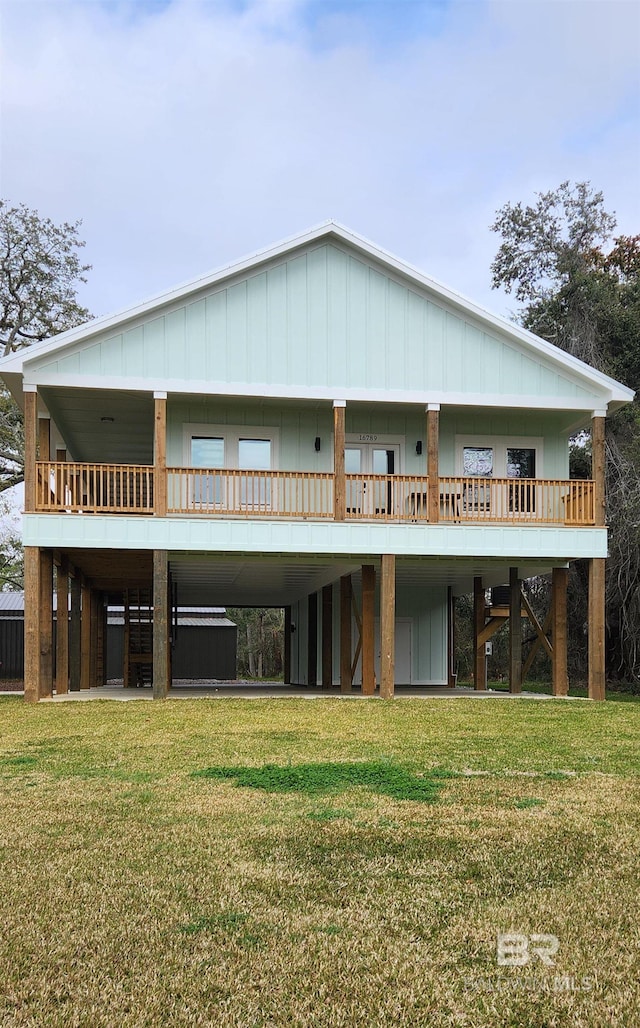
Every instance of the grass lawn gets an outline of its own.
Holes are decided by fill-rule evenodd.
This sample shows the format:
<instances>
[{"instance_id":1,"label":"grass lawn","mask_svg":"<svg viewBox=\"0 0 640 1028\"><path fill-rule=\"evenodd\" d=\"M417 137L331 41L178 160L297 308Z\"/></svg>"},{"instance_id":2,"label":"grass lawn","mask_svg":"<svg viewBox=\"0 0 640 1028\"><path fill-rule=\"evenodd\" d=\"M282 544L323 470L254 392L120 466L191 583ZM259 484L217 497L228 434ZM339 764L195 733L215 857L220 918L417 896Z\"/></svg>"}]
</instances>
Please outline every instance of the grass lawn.
<instances>
[{"instance_id":1,"label":"grass lawn","mask_svg":"<svg viewBox=\"0 0 640 1028\"><path fill-rule=\"evenodd\" d=\"M640 909L638 864L640 832L640 703L453 699L448 700L232 699L25 705L19 698L0 697L0 1025L9 1026L281 1026L512 1026L636 1026L639 1017ZM560 941L553 967L532 954L526 966L497 965L497 932L554 935Z\"/></svg>"}]
</instances>

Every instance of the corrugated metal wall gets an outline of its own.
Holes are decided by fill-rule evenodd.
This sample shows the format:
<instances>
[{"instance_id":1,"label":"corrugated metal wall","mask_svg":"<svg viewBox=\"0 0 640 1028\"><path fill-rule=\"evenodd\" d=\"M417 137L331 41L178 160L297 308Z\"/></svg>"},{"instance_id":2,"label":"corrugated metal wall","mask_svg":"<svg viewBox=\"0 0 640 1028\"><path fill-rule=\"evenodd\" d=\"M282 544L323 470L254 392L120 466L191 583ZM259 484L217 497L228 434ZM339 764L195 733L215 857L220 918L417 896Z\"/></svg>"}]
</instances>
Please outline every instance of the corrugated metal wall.
<instances>
[{"instance_id":1,"label":"corrugated metal wall","mask_svg":"<svg viewBox=\"0 0 640 1028\"><path fill-rule=\"evenodd\" d=\"M24 618L0 618L0 679L22 679L24 672Z\"/></svg>"},{"instance_id":2,"label":"corrugated metal wall","mask_svg":"<svg viewBox=\"0 0 640 1028\"><path fill-rule=\"evenodd\" d=\"M172 675L174 679L223 680L234 680L236 676L237 627L193 626L179 626L173 651L172 664ZM123 679L124 629L123 625L109 625L107 636L107 679Z\"/></svg>"}]
</instances>

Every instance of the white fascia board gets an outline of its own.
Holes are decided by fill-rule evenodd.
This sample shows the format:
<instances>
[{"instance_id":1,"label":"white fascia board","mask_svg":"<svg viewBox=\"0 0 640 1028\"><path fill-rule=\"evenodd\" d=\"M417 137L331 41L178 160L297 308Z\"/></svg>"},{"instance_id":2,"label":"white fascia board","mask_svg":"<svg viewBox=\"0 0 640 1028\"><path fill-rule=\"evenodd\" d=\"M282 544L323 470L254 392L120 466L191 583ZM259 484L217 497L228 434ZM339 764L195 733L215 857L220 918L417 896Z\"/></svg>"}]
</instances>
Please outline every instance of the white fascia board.
<instances>
[{"instance_id":1,"label":"white fascia board","mask_svg":"<svg viewBox=\"0 0 640 1028\"><path fill-rule=\"evenodd\" d=\"M42 387L78 388L166 393L169 397L181 394L237 398L262 398L299 400L301 404L308 400L332 403L367 402L379 404L413 404L443 408L449 406L488 408L532 409L550 411L577 411L590 413L607 402L605 397L573 397L508 394L481 392L477 393L410 390L401 390L334 387L308 387L254 383L207 382L197 379L161 379L138 377L45 373L25 375L25 382ZM339 394L342 401L333 399Z\"/></svg>"},{"instance_id":2,"label":"white fascia board","mask_svg":"<svg viewBox=\"0 0 640 1028\"><path fill-rule=\"evenodd\" d=\"M101 317L37 345L0 360L0 374L22 371L25 365L50 352L59 350L177 301L184 300L191 294L203 290L317 240L333 236L344 241L353 248L398 273L404 278L421 286L462 313L471 316L502 334L525 344L527 349L545 356L553 363L606 391L610 400L619 404L630 402L636 393L632 390L530 332L492 313L358 234L334 221L329 220L299 235L293 236L216 270L112 315Z\"/></svg>"}]
</instances>

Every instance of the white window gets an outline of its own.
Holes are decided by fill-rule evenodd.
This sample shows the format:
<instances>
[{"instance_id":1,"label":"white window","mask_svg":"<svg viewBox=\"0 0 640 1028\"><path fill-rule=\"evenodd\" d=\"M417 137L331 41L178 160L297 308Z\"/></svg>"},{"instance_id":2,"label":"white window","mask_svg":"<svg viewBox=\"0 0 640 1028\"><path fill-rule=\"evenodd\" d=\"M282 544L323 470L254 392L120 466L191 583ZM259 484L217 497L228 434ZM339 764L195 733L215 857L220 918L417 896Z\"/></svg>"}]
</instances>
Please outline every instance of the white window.
<instances>
[{"instance_id":1,"label":"white window","mask_svg":"<svg viewBox=\"0 0 640 1028\"><path fill-rule=\"evenodd\" d=\"M531 478L542 477L543 469L543 438L500 436L456 436L456 474L466 477L507 478Z\"/></svg>"},{"instance_id":2,"label":"white window","mask_svg":"<svg viewBox=\"0 0 640 1028\"><path fill-rule=\"evenodd\" d=\"M484 482L463 484L461 495L463 508L482 517L489 517L496 507L503 514L515 514L534 515L539 507L537 492L538 487L527 481L542 476L543 442L541 438L500 436L457 436L456 441L456 474L467 478L490 479L525 479L521 484Z\"/></svg>"},{"instance_id":3,"label":"white window","mask_svg":"<svg viewBox=\"0 0 640 1028\"><path fill-rule=\"evenodd\" d=\"M185 424L183 431L183 448L185 465L189 467L218 468L254 470L270 470L277 467L278 455L279 429L268 427L195 424Z\"/></svg>"},{"instance_id":4,"label":"white window","mask_svg":"<svg viewBox=\"0 0 640 1028\"><path fill-rule=\"evenodd\" d=\"M199 509L215 509L237 511L274 509L275 499L271 477L266 473L277 467L278 429L248 426L192 425L184 425L184 459L187 467L205 469L212 472L220 468L220 473L193 475L190 490L190 503Z\"/></svg>"}]
</instances>

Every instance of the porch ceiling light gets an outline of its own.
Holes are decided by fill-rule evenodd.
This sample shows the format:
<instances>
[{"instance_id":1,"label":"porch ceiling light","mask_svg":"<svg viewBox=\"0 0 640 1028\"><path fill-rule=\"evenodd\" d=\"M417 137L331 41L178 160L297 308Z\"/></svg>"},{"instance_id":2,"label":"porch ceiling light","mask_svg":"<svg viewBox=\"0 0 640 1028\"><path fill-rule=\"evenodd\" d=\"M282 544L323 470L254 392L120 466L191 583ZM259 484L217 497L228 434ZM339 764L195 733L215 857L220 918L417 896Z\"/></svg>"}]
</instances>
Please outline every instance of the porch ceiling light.
<instances>
[{"instance_id":1,"label":"porch ceiling light","mask_svg":"<svg viewBox=\"0 0 640 1028\"><path fill-rule=\"evenodd\" d=\"M102 416L101 418L101 422L104 423L114 423L114 417L110 416Z\"/></svg>"},{"instance_id":2,"label":"porch ceiling light","mask_svg":"<svg viewBox=\"0 0 640 1028\"><path fill-rule=\"evenodd\" d=\"M316 452L319 452L321 448L321 438L319 437L315 437L314 447Z\"/></svg>"}]
</instances>

